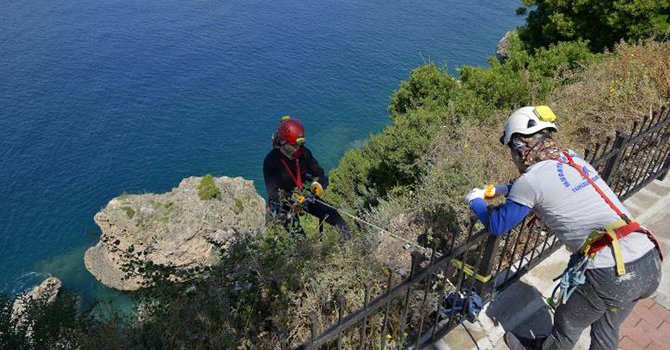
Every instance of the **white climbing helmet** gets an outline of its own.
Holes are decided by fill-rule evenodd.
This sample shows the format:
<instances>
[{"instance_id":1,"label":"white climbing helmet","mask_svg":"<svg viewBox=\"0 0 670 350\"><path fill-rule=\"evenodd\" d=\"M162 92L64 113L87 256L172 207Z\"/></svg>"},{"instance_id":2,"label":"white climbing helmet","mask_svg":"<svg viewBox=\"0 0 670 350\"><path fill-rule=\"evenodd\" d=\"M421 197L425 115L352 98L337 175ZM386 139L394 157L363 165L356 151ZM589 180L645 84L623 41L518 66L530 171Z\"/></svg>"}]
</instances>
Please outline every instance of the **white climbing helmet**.
<instances>
[{"instance_id":1,"label":"white climbing helmet","mask_svg":"<svg viewBox=\"0 0 670 350\"><path fill-rule=\"evenodd\" d=\"M553 131L557 131L557 127L553 122L556 118L556 117L552 110L547 106L527 106L519 109L512 113L505 124L504 131L500 141L503 145L507 145L515 134L520 134L525 136L529 136L545 129L552 129Z\"/></svg>"}]
</instances>

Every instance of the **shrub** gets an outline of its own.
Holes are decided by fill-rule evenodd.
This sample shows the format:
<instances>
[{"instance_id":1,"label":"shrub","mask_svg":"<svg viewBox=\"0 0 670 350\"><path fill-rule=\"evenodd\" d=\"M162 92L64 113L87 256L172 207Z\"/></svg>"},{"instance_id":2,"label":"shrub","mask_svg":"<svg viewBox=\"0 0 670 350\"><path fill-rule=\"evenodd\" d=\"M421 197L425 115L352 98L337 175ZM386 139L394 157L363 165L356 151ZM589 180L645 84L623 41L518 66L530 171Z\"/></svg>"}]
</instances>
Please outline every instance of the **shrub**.
<instances>
[{"instance_id":1,"label":"shrub","mask_svg":"<svg viewBox=\"0 0 670 350\"><path fill-rule=\"evenodd\" d=\"M198 195L201 200L220 199L221 197L221 191L217 188L213 178L211 174L207 174L209 175L204 176L198 186Z\"/></svg>"},{"instance_id":2,"label":"shrub","mask_svg":"<svg viewBox=\"0 0 670 350\"><path fill-rule=\"evenodd\" d=\"M121 208L126 214L129 219L131 219L133 218L135 214L135 210L131 207L127 206L125 206Z\"/></svg>"},{"instance_id":3,"label":"shrub","mask_svg":"<svg viewBox=\"0 0 670 350\"><path fill-rule=\"evenodd\" d=\"M380 134L372 136L367 144L358 149L347 152L333 172L330 198L338 203L354 207L360 212L374 206L389 195L400 195L411 190L426 173L428 166L422 159L431 146L437 134L445 130L458 130L460 125L465 123L471 127L479 128L496 124L500 120L501 110L506 112L519 106L544 102L549 94L572 81L573 72L599 56L591 54L585 42L559 43L531 54L524 50L519 38L513 35L510 39L510 56L503 64L492 58L487 68L467 66L460 68L460 82L432 63L416 68L393 94L389 107L394 122Z\"/></svg>"},{"instance_id":4,"label":"shrub","mask_svg":"<svg viewBox=\"0 0 670 350\"><path fill-rule=\"evenodd\" d=\"M432 139L447 119L448 114L443 111L432 112L422 109L412 110L405 114L396 116L394 124L386 128L382 134L372 136L367 144L360 149L349 151L343 156L337 169L332 172L331 179L332 183L330 198L341 204L344 202L357 208L363 209L376 204L376 197L384 197L391 193L396 193L404 191L406 187L415 183L425 170L424 165L418 160L426 151Z\"/></svg>"},{"instance_id":5,"label":"shrub","mask_svg":"<svg viewBox=\"0 0 670 350\"><path fill-rule=\"evenodd\" d=\"M419 108L433 109L437 106L445 106L451 97L451 94L457 85L456 80L443 70L439 68L433 63L415 68L410 74L410 79L406 81L401 82L399 88L393 92L390 104L388 108L393 119L398 115L406 113L411 110L421 109Z\"/></svg>"},{"instance_id":6,"label":"shrub","mask_svg":"<svg viewBox=\"0 0 670 350\"><path fill-rule=\"evenodd\" d=\"M32 300L27 303L22 319L26 322L21 322L16 318L12 318L12 306L15 299L0 294L0 349L53 349L57 348L64 349L74 349L78 348L85 329L86 319L79 311L79 300L75 295L67 293L61 294L51 303L39 300Z\"/></svg>"},{"instance_id":7,"label":"shrub","mask_svg":"<svg viewBox=\"0 0 670 350\"><path fill-rule=\"evenodd\" d=\"M548 0L523 0L526 6L536 6L528 16L526 25L521 28L521 38L533 49L547 46L553 43L568 41L584 40L589 41L590 48L595 52L600 52L606 48L612 48L621 40L630 40L634 41L655 36L656 33L665 34L670 28L668 17L670 13L670 0L586 0L582 1Z\"/></svg>"},{"instance_id":8,"label":"shrub","mask_svg":"<svg viewBox=\"0 0 670 350\"><path fill-rule=\"evenodd\" d=\"M534 54L530 54L524 50L521 43L516 35L511 35L509 39L509 56L503 64L492 58L489 67L484 68L480 67L464 66L460 71L463 87L482 99L482 103L493 109L512 109L525 105L541 102L555 89L569 82L565 80L570 73L598 56L589 52L585 42L578 42L560 43L538 51ZM477 119L491 122L488 118L493 113L489 112L488 116L481 116ZM460 105L460 100L453 102Z\"/></svg>"}]
</instances>

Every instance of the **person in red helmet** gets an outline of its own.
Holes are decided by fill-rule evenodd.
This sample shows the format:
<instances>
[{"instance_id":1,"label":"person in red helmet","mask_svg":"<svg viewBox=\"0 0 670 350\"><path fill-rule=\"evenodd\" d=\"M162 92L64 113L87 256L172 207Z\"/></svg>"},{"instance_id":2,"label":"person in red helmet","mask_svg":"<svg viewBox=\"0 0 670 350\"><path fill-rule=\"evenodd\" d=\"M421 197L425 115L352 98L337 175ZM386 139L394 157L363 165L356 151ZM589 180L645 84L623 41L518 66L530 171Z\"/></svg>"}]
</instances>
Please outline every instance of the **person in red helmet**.
<instances>
[{"instance_id":1,"label":"person in red helmet","mask_svg":"<svg viewBox=\"0 0 670 350\"><path fill-rule=\"evenodd\" d=\"M337 228L342 236L347 239L351 238L351 231L347 224L337 211L320 200L305 201L304 196L294 194L309 189L317 199L328 185L328 178L316 159L305 145L305 133L303 124L298 120L285 115L280 121L277 131L273 134L273 148L264 159L263 168L264 180L268 197L268 209L274 218L290 211L289 199L295 200L296 196L306 212Z\"/></svg>"}]
</instances>

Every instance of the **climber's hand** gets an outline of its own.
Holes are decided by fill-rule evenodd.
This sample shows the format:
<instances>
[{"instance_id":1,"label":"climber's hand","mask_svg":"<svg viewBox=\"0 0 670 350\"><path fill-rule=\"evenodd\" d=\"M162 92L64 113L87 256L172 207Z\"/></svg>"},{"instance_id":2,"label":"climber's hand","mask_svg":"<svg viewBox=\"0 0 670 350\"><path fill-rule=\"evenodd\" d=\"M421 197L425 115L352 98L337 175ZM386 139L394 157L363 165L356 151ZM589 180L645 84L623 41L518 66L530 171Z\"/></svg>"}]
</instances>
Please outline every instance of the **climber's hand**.
<instances>
[{"instance_id":1,"label":"climber's hand","mask_svg":"<svg viewBox=\"0 0 670 350\"><path fill-rule=\"evenodd\" d=\"M484 199L485 197L485 193L484 189L477 188L473 188L465 197L464 199L468 204L473 200L474 200L478 198Z\"/></svg>"}]
</instances>

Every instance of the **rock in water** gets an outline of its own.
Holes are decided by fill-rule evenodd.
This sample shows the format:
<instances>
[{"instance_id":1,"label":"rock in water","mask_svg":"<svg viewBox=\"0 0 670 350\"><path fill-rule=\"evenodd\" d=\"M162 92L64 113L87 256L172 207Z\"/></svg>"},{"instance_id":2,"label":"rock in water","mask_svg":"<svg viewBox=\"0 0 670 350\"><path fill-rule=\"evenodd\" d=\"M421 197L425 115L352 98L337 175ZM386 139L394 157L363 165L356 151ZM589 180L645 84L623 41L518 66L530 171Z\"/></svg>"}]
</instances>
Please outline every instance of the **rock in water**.
<instances>
[{"instance_id":1,"label":"rock in water","mask_svg":"<svg viewBox=\"0 0 670 350\"><path fill-rule=\"evenodd\" d=\"M11 317L12 321L16 322L15 325L16 329L26 329L26 338L32 338L33 330L33 326L34 326L26 313L29 303L35 303L40 306L44 306L54 302L55 301L62 286L62 282L57 278L53 277L49 277L42 282L42 283L26 293L18 297L13 303Z\"/></svg>"},{"instance_id":2,"label":"rock in water","mask_svg":"<svg viewBox=\"0 0 670 350\"><path fill-rule=\"evenodd\" d=\"M203 177L191 177L183 180L178 187L167 193L159 194L125 195L112 199L107 206L95 215L94 219L103 232L99 243L86 251L85 266L99 281L110 287L121 290L136 290L143 287L144 278L140 275L127 275L123 270L123 266L131 261L146 261L180 269L211 266L220 262L220 254L237 239L256 234L265 228L265 203L255 190L253 182L240 177L234 178L224 177L214 178L214 184L221 194L212 199L201 199L197 191Z\"/></svg>"}]
</instances>

